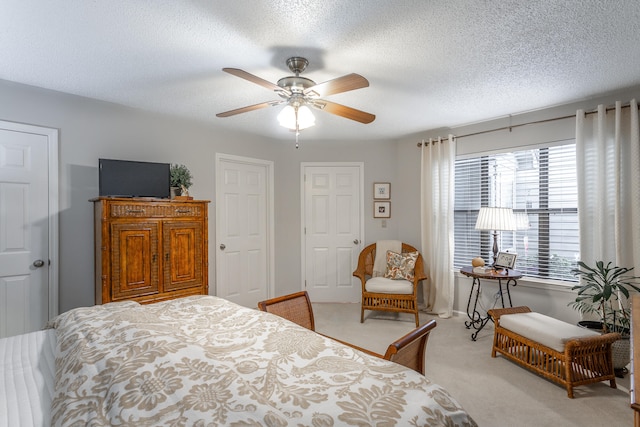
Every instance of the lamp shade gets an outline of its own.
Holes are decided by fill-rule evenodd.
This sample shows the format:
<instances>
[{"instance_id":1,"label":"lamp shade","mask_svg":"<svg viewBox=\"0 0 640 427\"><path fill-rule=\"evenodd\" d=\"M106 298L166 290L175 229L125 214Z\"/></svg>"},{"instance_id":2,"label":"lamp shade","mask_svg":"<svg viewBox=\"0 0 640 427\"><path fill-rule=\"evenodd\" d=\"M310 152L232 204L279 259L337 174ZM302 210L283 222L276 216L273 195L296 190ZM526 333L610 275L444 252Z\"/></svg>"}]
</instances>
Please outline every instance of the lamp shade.
<instances>
[{"instance_id":1,"label":"lamp shade","mask_svg":"<svg viewBox=\"0 0 640 427\"><path fill-rule=\"evenodd\" d=\"M296 130L296 118L295 109L290 105L286 105L278 115L277 118L280 125L286 128L292 129Z\"/></svg>"},{"instance_id":2,"label":"lamp shade","mask_svg":"<svg viewBox=\"0 0 640 427\"><path fill-rule=\"evenodd\" d=\"M315 118L310 109L304 105L297 107L290 105L286 105L277 117L280 125L291 130L301 130L315 125Z\"/></svg>"},{"instance_id":3,"label":"lamp shade","mask_svg":"<svg viewBox=\"0 0 640 427\"><path fill-rule=\"evenodd\" d=\"M476 224L474 229L481 230L508 231L513 231L517 229L514 215L511 208L486 207L482 207L479 212Z\"/></svg>"},{"instance_id":4,"label":"lamp shade","mask_svg":"<svg viewBox=\"0 0 640 427\"><path fill-rule=\"evenodd\" d=\"M298 108L298 129L304 129L315 125L315 118L310 109L307 106L303 105Z\"/></svg>"}]
</instances>

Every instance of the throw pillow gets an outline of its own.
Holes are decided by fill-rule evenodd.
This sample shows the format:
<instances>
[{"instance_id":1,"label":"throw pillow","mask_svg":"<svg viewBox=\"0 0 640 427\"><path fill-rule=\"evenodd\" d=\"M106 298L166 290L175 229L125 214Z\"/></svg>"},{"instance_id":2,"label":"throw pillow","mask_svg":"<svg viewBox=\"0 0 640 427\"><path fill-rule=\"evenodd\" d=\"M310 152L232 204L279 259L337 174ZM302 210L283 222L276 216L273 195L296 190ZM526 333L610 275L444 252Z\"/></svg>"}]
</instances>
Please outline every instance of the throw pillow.
<instances>
[{"instance_id":1,"label":"throw pillow","mask_svg":"<svg viewBox=\"0 0 640 427\"><path fill-rule=\"evenodd\" d=\"M405 253L398 253L391 251L387 251L387 269L384 277L396 280L403 280L414 281L414 268L418 255L418 251Z\"/></svg>"}]
</instances>

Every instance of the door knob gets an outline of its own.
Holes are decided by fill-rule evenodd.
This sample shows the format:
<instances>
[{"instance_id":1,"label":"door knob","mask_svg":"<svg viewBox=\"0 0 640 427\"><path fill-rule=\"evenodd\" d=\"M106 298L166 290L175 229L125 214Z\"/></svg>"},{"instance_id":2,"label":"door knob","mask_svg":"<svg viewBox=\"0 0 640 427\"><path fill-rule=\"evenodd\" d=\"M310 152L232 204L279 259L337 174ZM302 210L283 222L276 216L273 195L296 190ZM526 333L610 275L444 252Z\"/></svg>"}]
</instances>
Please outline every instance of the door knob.
<instances>
[{"instance_id":1,"label":"door knob","mask_svg":"<svg viewBox=\"0 0 640 427\"><path fill-rule=\"evenodd\" d=\"M353 242L355 245L356 243L356 245L360 243L359 239L355 239Z\"/></svg>"},{"instance_id":2,"label":"door knob","mask_svg":"<svg viewBox=\"0 0 640 427\"><path fill-rule=\"evenodd\" d=\"M37 268L43 267L45 263L44 262L44 261L39 259L33 262L33 266Z\"/></svg>"},{"instance_id":3,"label":"door knob","mask_svg":"<svg viewBox=\"0 0 640 427\"><path fill-rule=\"evenodd\" d=\"M220 247L221 250L225 250L226 246L223 244L221 244Z\"/></svg>"}]
</instances>

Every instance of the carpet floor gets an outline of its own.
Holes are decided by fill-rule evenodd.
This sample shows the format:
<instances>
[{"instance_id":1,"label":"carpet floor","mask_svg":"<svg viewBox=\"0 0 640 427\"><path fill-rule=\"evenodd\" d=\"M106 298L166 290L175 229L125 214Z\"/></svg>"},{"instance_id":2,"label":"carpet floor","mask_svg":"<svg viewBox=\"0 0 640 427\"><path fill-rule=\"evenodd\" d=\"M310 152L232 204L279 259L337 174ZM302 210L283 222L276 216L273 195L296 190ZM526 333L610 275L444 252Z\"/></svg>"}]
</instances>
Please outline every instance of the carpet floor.
<instances>
[{"instance_id":1,"label":"carpet floor","mask_svg":"<svg viewBox=\"0 0 640 427\"><path fill-rule=\"evenodd\" d=\"M431 333L427 348L426 365L426 376L449 391L481 427L542 426L595 426L612 427L633 425L633 412L630 407L629 386L629 375L616 379L618 389L610 389L608 381L574 388L575 399L569 399L564 387L535 374L500 356L494 358L490 357L493 335L493 325L490 321L473 342L470 337L472 331L465 328L466 313L447 319L420 313L421 324L436 317L437 326ZM379 353L385 353L388 344L415 328L413 315L365 311L365 322L360 324L360 304L343 304L313 303L316 331Z\"/></svg>"}]
</instances>

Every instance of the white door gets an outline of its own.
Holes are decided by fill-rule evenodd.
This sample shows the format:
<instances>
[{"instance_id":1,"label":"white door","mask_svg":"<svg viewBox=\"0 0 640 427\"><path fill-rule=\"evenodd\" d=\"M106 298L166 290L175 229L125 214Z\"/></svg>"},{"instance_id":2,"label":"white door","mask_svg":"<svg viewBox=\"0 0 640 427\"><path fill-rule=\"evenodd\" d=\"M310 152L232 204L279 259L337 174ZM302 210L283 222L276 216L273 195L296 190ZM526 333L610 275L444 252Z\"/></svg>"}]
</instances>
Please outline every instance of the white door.
<instances>
[{"instance_id":1,"label":"white door","mask_svg":"<svg viewBox=\"0 0 640 427\"><path fill-rule=\"evenodd\" d=\"M216 154L216 295L247 307L256 308L259 301L267 299L274 281L273 258L273 162L221 154Z\"/></svg>"},{"instance_id":2,"label":"white door","mask_svg":"<svg viewBox=\"0 0 640 427\"><path fill-rule=\"evenodd\" d=\"M0 121L0 338L42 329L50 318L57 314L57 289L55 255L57 228L54 220L57 207L57 130Z\"/></svg>"},{"instance_id":3,"label":"white door","mask_svg":"<svg viewBox=\"0 0 640 427\"><path fill-rule=\"evenodd\" d=\"M303 278L305 282L305 288L314 302L359 302L361 298L361 284L352 274L356 267L364 236L363 223L363 201L362 197L363 175L363 164L359 163L339 164L302 164L303 182L303 256Z\"/></svg>"}]
</instances>

